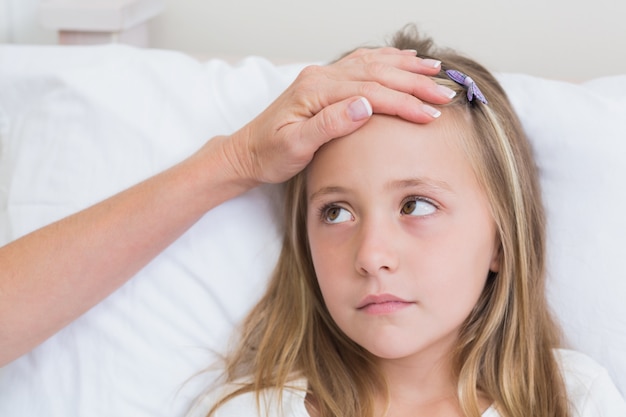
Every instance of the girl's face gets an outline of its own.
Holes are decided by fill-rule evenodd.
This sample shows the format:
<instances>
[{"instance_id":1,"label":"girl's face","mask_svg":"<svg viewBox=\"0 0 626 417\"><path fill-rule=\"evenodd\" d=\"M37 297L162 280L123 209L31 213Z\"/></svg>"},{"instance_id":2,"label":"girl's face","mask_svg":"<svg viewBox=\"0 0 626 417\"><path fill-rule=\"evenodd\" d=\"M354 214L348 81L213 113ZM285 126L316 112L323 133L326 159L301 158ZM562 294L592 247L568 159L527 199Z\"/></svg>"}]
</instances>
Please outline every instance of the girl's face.
<instances>
[{"instance_id":1,"label":"girl's face","mask_svg":"<svg viewBox=\"0 0 626 417\"><path fill-rule=\"evenodd\" d=\"M432 360L448 353L454 345L460 327L478 300L490 269L497 272L499 242L487 199L459 145L459 134L454 131L456 124L442 116L438 121L425 125L418 125L387 116L374 116L364 127L349 136L332 141L319 150L309 167L307 175L308 209L307 227L314 267L326 306L338 326L347 336L379 358L396 360L410 358Z\"/></svg>"}]
</instances>

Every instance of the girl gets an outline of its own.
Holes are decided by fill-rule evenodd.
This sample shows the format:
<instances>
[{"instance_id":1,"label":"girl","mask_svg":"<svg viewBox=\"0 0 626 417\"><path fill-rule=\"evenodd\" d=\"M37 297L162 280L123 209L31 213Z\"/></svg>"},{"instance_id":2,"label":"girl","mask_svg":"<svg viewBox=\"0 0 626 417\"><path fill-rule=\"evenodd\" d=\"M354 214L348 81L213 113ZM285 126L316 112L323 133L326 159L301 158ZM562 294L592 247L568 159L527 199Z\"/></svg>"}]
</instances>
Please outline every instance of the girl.
<instances>
[{"instance_id":1,"label":"girl","mask_svg":"<svg viewBox=\"0 0 626 417\"><path fill-rule=\"evenodd\" d=\"M484 67L451 51L435 49L431 42L406 29L395 37L393 47L417 50L418 55L443 61L437 82L457 91L457 97L436 122L422 126L393 117L375 115L361 130L322 146L308 167L287 183L287 221L282 253L266 294L245 320L239 345L227 359L225 390L209 398L203 416L271 416L352 417L407 416L526 417L625 416L626 406L604 370L582 355L560 349L559 332L544 297L545 261L544 215L530 146L502 88Z\"/></svg>"}]
</instances>

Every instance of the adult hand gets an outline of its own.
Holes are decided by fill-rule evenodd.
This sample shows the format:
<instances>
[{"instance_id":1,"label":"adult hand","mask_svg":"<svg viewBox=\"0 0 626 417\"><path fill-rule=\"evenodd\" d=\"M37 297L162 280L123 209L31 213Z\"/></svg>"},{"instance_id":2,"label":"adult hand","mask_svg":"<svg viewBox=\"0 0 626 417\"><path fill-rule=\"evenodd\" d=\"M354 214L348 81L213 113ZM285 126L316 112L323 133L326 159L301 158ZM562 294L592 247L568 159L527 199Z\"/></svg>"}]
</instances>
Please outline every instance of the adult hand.
<instances>
[{"instance_id":1,"label":"adult hand","mask_svg":"<svg viewBox=\"0 0 626 417\"><path fill-rule=\"evenodd\" d=\"M288 89L262 113L228 140L225 154L237 178L256 183L275 183L285 181L303 169L310 161L318 148L332 139L347 135L362 126L374 112L397 116L416 123L430 122L440 114L435 108L425 103L442 104L449 102L454 95L453 91L437 84L427 76L437 74L440 70L440 63L434 60L417 58L415 51L404 51L393 48L360 49L327 66L310 66L304 69Z\"/></svg>"}]
</instances>

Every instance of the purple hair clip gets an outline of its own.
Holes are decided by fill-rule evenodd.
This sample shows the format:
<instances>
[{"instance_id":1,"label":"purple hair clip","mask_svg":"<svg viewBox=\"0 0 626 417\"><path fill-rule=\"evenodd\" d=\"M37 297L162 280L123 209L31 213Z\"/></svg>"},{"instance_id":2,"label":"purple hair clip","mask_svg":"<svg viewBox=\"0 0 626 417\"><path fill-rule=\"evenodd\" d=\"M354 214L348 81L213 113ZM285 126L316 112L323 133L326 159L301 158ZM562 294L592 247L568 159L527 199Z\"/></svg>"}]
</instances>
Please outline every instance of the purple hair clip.
<instances>
[{"instance_id":1,"label":"purple hair clip","mask_svg":"<svg viewBox=\"0 0 626 417\"><path fill-rule=\"evenodd\" d=\"M472 101L474 97L475 97L484 104L488 104L488 102L472 78L465 74L459 71L455 70L447 70L445 71L449 78L461 85L465 86L467 89L467 97L469 101Z\"/></svg>"}]
</instances>

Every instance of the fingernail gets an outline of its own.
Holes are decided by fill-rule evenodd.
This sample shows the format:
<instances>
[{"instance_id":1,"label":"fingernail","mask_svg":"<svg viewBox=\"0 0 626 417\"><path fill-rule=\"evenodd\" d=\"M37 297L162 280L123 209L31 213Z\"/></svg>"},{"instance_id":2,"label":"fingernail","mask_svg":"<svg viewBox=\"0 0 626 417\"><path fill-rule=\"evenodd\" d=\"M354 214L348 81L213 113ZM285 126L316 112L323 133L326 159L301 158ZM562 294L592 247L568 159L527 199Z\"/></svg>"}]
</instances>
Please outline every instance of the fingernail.
<instances>
[{"instance_id":1,"label":"fingernail","mask_svg":"<svg viewBox=\"0 0 626 417\"><path fill-rule=\"evenodd\" d=\"M352 121L359 121L368 118L373 114L373 110L371 105L367 99L362 97L357 100L353 101L348 107L348 112L350 117Z\"/></svg>"},{"instance_id":2,"label":"fingernail","mask_svg":"<svg viewBox=\"0 0 626 417\"><path fill-rule=\"evenodd\" d=\"M453 90L445 86L441 85L437 85L436 89L438 93L446 97L447 98L451 99L455 97L457 93Z\"/></svg>"},{"instance_id":3,"label":"fingernail","mask_svg":"<svg viewBox=\"0 0 626 417\"><path fill-rule=\"evenodd\" d=\"M439 68L441 65L441 61L428 58L424 59L423 58L422 63L426 66L428 66L434 68Z\"/></svg>"},{"instance_id":4,"label":"fingernail","mask_svg":"<svg viewBox=\"0 0 626 417\"><path fill-rule=\"evenodd\" d=\"M432 117L434 118L438 118L441 114L441 112L435 108L429 105L423 105L423 111L428 114Z\"/></svg>"},{"instance_id":5,"label":"fingernail","mask_svg":"<svg viewBox=\"0 0 626 417\"><path fill-rule=\"evenodd\" d=\"M410 54L417 55L417 50L413 49L406 49L402 51L408 53Z\"/></svg>"}]
</instances>

